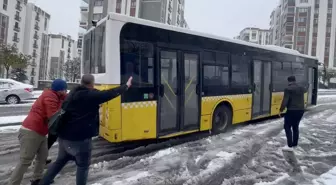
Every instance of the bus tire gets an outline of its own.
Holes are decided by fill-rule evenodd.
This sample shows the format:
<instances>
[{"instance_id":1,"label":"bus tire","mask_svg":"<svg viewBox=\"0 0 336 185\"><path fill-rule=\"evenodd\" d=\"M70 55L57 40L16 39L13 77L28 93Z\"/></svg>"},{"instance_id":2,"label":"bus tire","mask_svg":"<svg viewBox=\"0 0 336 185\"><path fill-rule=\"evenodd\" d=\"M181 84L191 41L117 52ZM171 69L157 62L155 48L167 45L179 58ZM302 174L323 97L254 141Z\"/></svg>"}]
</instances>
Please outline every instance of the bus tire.
<instances>
[{"instance_id":1,"label":"bus tire","mask_svg":"<svg viewBox=\"0 0 336 185\"><path fill-rule=\"evenodd\" d=\"M213 114L212 121L212 132L215 134L226 132L228 128L232 125L232 109L225 105L219 105L215 110Z\"/></svg>"}]
</instances>

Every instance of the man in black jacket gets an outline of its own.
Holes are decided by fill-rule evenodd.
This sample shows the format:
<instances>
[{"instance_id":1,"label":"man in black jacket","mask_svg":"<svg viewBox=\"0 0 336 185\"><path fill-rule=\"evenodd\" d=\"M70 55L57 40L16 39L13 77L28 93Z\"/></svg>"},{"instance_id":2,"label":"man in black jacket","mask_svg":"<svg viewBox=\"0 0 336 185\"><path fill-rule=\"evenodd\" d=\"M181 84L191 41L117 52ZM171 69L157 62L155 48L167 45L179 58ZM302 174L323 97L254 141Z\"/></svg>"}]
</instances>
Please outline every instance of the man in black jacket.
<instances>
[{"instance_id":1,"label":"man in black jacket","mask_svg":"<svg viewBox=\"0 0 336 185\"><path fill-rule=\"evenodd\" d=\"M287 109L284 119L284 127L287 139L287 144L289 148L297 147L298 143L299 135L299 124L303 116L305 107L304 100L304 94L306 90L307 89L303 87L298 85L294 76L290 76L289 78L288 76L288 80L289 86L285 89L284 93L284 97L280 108L280 112L283 112L286 107Z\"/></svg>"},{"instance_id":2,"label":"man in black jacket","mask_svg":"<svg viewBox=\"0 0 336 185\"><path fill-rule=\"evenodd\" d=\"M56 160L47 171L40 184L43 185L49 185L69 160L75 160L77 166L76 181L76 185L85 185L87 181L89 166L90 166L92 145L91 143L92 137L98 135L99 125L99 105L112 99L120 95L128 89L131 85L132 77L129 78L127 84L113 89L101 91L94 89L94 77L91 75L84 75L81 81L81 85L70 92L62 107L66 111L65 115L64 122L59 130L59 152Z\"/></svg>"}]
</instances>

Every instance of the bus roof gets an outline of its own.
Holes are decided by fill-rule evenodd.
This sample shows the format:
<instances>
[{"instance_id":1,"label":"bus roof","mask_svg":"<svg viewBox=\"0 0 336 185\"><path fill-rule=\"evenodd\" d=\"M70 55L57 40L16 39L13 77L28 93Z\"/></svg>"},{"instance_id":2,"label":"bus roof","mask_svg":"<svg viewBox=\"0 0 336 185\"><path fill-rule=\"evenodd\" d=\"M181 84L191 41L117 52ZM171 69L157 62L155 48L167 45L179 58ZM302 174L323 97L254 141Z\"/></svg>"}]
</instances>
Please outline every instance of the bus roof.
<instances>
[{"instance_id":1,"label":"bus roof","mask_svg":"<svg viewBox=\"0 0 336 185\"><path fill-rule=\"evenodd\" d=\"M310 56L308 55L302 54L295 50L274 45L261 45L241 40L222 37L211 34L195 31L180 27L170 25L143 19L133 17L111 12L104 19L100 20L97 24L98 25L107 20L107 18L113 20L121 21L127 23L127 22L144 25L157 28L188 34L198 36L229 42L242 45L263 49L271 51L279 52L307 58L318 60L317 57ZM88 32L95 28L93 27L88 30Z\"/></svg>"}]
</instances>

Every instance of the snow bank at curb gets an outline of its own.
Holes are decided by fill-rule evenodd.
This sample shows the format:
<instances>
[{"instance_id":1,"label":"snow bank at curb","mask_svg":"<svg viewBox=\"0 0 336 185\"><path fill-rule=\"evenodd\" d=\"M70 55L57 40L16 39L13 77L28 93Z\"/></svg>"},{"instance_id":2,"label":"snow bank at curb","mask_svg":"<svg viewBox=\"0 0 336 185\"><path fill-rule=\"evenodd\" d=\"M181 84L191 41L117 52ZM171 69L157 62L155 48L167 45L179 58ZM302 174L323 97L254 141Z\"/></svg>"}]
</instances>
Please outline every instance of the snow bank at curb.
<instances>
[{"instance_id":1,"label":"snow bank at curb","mask_svg":"<svg viewBox=\"0 0 336 185\"><path fill-rule=\"evenodd\" d=\"M336 183L336 167L333 168L329 171L323 174L318 178L314 180L313 179L313 184L316 185L335 185Z\"/></svg>"},{"instance_id":2,"label":"snow bank at curb","mask_svg":"<svg viewBox=\"0 0 336 185\"><path fill-rule=\"evenodd\" d=\"M0 117L0 125L12 123L19 123L23 122L26 117L28 116L26 115L22 115L18 116L14 116Z\"/></svg>"}]
</instances>

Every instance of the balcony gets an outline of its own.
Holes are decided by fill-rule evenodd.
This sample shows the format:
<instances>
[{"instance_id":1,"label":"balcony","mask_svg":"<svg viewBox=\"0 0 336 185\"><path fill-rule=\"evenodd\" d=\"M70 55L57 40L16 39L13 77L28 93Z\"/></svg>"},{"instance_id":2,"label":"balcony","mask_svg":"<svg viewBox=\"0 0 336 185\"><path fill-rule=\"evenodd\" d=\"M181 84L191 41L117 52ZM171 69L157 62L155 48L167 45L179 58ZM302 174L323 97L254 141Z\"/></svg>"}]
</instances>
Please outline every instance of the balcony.
<instances>
[{"instance_id":1,"label":"balcony","mask_svg":"<svg viewBox=\"0 0 336 185\"><path fill-rule=\"evenodd\" d=\"M88 13L89 12L89 8L87 7L80 7L82 13Z\"/></svg>"},{"instance_id":2,"label":"balcony","mask_svg":"<svg viewBox=\"0 0 336 185\"><path fill-rule=\"evenodd\" d=\"M16 4L16 8L15 6L16 10L21 11L22 11L22 6L20 4Z\"/></svg>"},{"instance_id":3,"label":"balcony","mask_svg":"<svg viewBox=\"0 0 336 185\"><path fill-rule=\"evenodd\" d=\"M38 44L36 43L34 43L33 46L33 48L37 49L38 48Z\"/></svg>"},{"instance_id":4,"label":"balcony","mask_svg":"<svg viewBox=\"0 0 336 185\"><path fill-rule=\"evenodd\" d=\"M19 15L15 15L15 19L14 17L15 20L20 22L21 21L21 17Z\"/></svg>"},{"instance_id":5,"label":"balcony","mask_svg":"<svg viewBox=\"0 0 336 185\"><path fill-rule=\"evenodd\" d=\"M13 42L17 42L17 43L21 40L16 36L13 37Z\"/></svg>"},{"instance_id":6,"label":"balcony","mask_svg":"<svg viewBox=\"0 0 336 185\"><path fill-rule=\"evenodd\" d=\"M36 67L37 65L35 61L35 58L31 64L29 64L33 67Z\"/></svg>"},{"instance_id":7,"label":"balcony","mask_svg":"<svg viewBox=\"0 0 336 185\"><path fill-rule=\"evenodd\" d=\"M80 21L80 27L86 29L87 29L88 25L87 21Z\"/></svg>"},{"instance_id":8,"label":"balcony","mask_svg":"<svg viewBox=\"0 0 336 185\"><path fill-rule=\"evenodd\" d=\"M36 74L36 72L35 71L31 71L30 75L33 76L37 75Z\"/></svg>"},{"instance_id":9,"label":"balcony","mask_svg":"<svg viewBox=\"0 0 336 185\"><path fill-rule=\"evenodd\" d=\"M71 51L71 49L69 47L68 50L69 54Z\"/></svg>"},{"instance_id":10,"label":"balcony","mask_svg":"<svg viewBox=\"0 0 336 185\"><path fill-rule=\"evenodd\" d=\"M13 30L19 32L20 32L20 27L16 26L14 26Z\"/></svg>"},{"instance_id":11,"label":"balcony","mask_svg":"<svg viewBox=\"0 0 336 185\"><path fill-rule=\"evenodd\" d=\"M37 57L37 53L35 52L33 52L32 55L32 57L36 58ZM35 50L34 49L34 51L35 51Z\"/></svg>"},{"instance_id":12,"label":"balcony","mask_svg":"<svg viewBox=\"0 0 336 185\"><path fill-rule=\"evenodd\" d=\"M39 31L40 29L40 28L36 23L34 27L35 29L35 30Z\"/></svg>"},{"instance_id":13,"label":"balcony","mask_svg":"<svg viewBox=\"0 0 336 185\"><path fill-rule=\"evenodd\" d=\"M36 34L35 33L33 38L37 40L39 39L39 36Z\"/></svg>"},{"instance_id":14,"label":"balcony","mask_svg":"<svg viewBox=\"0 0 336 185\"><path fill-rule=\"evenodd\" d=\"M37 21L40 21L40 16L37 14L35 17L36 22Z\"/></svg>"}]
</instances>

